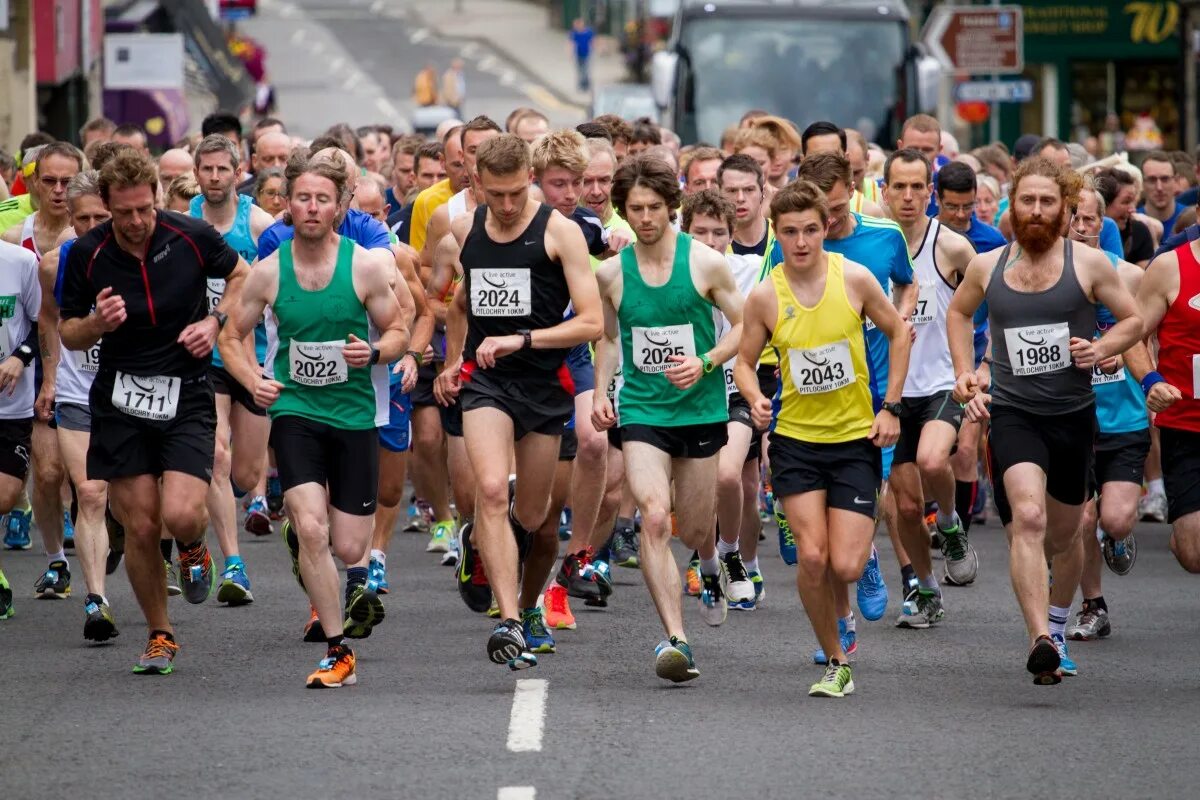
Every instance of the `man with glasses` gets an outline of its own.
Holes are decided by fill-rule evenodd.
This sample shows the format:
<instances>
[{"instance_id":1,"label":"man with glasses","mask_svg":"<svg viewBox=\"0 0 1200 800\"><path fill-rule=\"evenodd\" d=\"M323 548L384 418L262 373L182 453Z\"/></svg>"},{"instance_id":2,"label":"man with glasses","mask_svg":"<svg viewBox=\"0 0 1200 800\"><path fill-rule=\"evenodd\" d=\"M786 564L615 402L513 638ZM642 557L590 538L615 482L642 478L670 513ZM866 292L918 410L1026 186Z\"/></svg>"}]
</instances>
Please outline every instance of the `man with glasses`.
<instances>
[{"instance_id":1,"label":"man with glasses","mask_svg":"<svg viewBox=\"0 0 1200 800\"><path fill-rule=\"evenodd\" d=\"M1144 158L1142 169L1145 201L1137 210L1163 223L1164 237L1172 235L1178 217L1188 206L1178 201L1175 194L1175 167L1169 155L1162 151L1153 151Z\"/></svg>"}]
</instances>

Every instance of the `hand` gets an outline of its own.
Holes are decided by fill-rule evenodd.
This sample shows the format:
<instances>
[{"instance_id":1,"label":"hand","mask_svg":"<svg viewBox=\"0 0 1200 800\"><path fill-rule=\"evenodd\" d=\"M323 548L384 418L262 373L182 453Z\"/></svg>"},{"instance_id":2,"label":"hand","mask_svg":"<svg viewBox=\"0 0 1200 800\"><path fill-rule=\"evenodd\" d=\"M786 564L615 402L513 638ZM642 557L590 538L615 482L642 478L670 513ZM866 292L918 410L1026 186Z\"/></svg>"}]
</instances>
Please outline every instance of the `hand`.
<instances>
[{"instance_id":1,"label":"hand","mask_svg":"<svg viewBox=\"0 0 1200 800\"><path fill-rule=\"evenodd\" d=\"M765 430L769 428L773 415L773 407L771 399L761 394L758 398L750 403L751 420L756 430Z\"/></svg>"},{"instance_id":2,"label":"hand","mask_svg":"<svg viewBox=\"0 0 1200 800\"><path fill-rule=\"evenodd\" d=\"M684 356L672 355L666 359L675 364L663 373L677 389L685 390L689 388L699 380L703 373L703 361L697 356Z\"/></svg>"},{"instance_id":3,"label":"hand","mask_svg":"<svg viewBox=\"0 0 1200 800\"><path fill-rule=\"evenodd\" d=\"M893 445L897 442L900 431L899 419L889 411L881 410L876 416L867 438L880 448L885 448Z\"/></svg>"},{"instance_id":4,"label":"hand","mask_svg":"<svg viewBox=\"0 0 1200 800\"><path fill-rule=\"evenodd\" d=\"M359 338L353 334L349 334L349 341L343 348L342 354L348 366L359 368L370 366L372 348L369 343Z\"/></svg>"},{"instance_id":5,"label":"hand","mask_svg":"<svg viewBox=\"0 0 1200 800\"><path fill-rule=\"evenodd\" d=\"M15 356L9 356L0 363L0 391L2 391L8 396L12 396L16 388L25 367L22 361Z\"/></svg>"},{"instance_id":6,"label":"hand","mask_svg":"<svg viewBox=\"0 0 1200 800\"><path fill-rule=\"evenodd\" d=\"M127 319L127 315L123 298L119 295L114 294L111 287L106 287L99 292L96 299L96 308L94 313L101 322L101 328L106 333L114 330Z\"/></svg>"},{"instance_id":7,"label":"hand","mask_svg":"<svg viewBox=\"0 0 1200 800\"><path fill-rule=\"evenodd\" d=\"M403 374L401 385L402 391L406 393L411 392L417 381L419 368L414 357L410 354L406 354L396 365L393 369L393 374Z\"/></svg>"},{"instance_id":8,"label":"hand","mask_svg":"<svg viewBox=\"0 0 1200 800\"><path fill-rule=\"evenodd\" d=\"M984 361L979 366L976 371L976 379L979 390L985 392L990 390L991 374L991 366L988 362Z\"/></svg>"},{"instance_id":9,"label":"hand","mask_svg":"<svg viewBox=\"0 0 1200 800\"><path fill-rule=\"evenodd\" d=\"M254 399L257 406L264 409L269 408L272 404L278 400L283 386L280 382L266 378L259 378L254 389Z\"/></svg>"},{"instance_id":10,"label":"hand","mask_svg":"<svg viewBox=\"0 0 1200 800\"><path fill-rule=\"evenodd\" d=\"M453 404L461 390L461 374L462 362L460 360L453 364L447 363L442 372L437 375L434 381L433 390L435 398L440 405L447 407Z\"/></svg>"},{"instance_id":11,"label":"hand","mask_svg":"<svg viewBox=\"0 0 1200 800\"><path fill-rule=\"evenodd\" d=\"M611 401L604 392L594 392L593 407L591 417L592 424L596 431L603 432L612 428L617 422L616 416Z\"/></svg>"},{"instance_id":12,"label":"hand","mask_svg":"<svg viewBox=\"0 0 1200 800\"><path fill-rule=\"evenodd\" d=\"M1123 365L1123 359L1119 354L1102 360L1098 362L1097 367L1102 374L1112 375L1119 371Z\"/></svg>"},{"instance_id":13,"label":"hand","mask_svg":"<svg viewBox=\"0 0 1200 800\"><path fill-rule=\"evenodd\" d=\"M43 422L47 422L52 418L55 396L55 385L54 381L44 379L42 385L41 389L36 399L34 408L37 418Z\"/></svg>"},{"instance_id":14,"label":"hand","mask_svg":"<svg viewBox=\"0 0 1200 800\"><path fill-rule=\"evenodd\" d=\"M220 327L218 320L212 316L207 316L202 320L185 327L177 339L194 358L204 358L210 355L216 342Z\"/></svg>"},{"instance_id":15,"label":"hand","mask_svg":"<svg viewBox=\"0 0 1200 800\"><path fill-rule=\"evenodd\" d=\"M485 338L475 350L475 361L480 368L489 368L495 366L497 359L518 351L524 347L524 336L519 334L514 334L503 336L490 336Z\"/></svg>"},{"instance_id":16,"label":"hand","mask_svg":"<svg viewBox=\"0 0 1200 800\"><path fill-rule=\"evenodd\" d=\"M1076 367L1089 370L1097 363L1098 359L1094 340L1077 337L1071 337L1069 345L1069 351Z\"/></svg>"},{"instance_id":17,"label":"hand","mask_svg":"<svg viewBox=\"0 0 1200 800\"><path fill-rule=\"evenodd\" d=\"M1152 386L1146 397L1147 406L1152 412L1159 413L1183 398L1179 389L1166 382L1158 382Z\"/></svg>"},{"instance_id":18,"label":"hand","mask_svg":"<svg viewBox=\"0 0 1200 800\"><path fill-rule=\"evenodd\" d=\"M912 322L910 317L904 317L903 321L909 337L910 343L915 342L916 336L916 331L915 326Z\"/></svg>"},{"instance_id":19,"label":"hand","mask_svg":"<svg viewBox=\"0 0 1200 800\"><path fill-rule=\"evenodd\" d=\"M991 401L990 393L977 392L964 406L964 415L968 422L979 422L990 419L989 405Z\"/></svg>"},{"instance_id":20,"label":"hand","mask_svg":"<svg viewBox=\"0 0 1200 800\"><path fill-rule=\"evenodd\" d=\"M957 379L952 394L952 399L961 404L965 404L981 390L980 382L975 371L964 371Z\"/></svg>"},{"instance_id":21,"label":"hand","mask_svg":"<svg viewBox=\"0 0 1200 800\"><path fill-rule=\"evenodd\" d=\"M633 237L629 232L622 230L611 230L609 236L608 245L611 252L616 253L633 242Z\"/></svg>"},{"instance_id":22,"label":"hand","mask_svg":"<svg viewBox=\"0 0 1200 800\"><path fill-rule=\"evenodd\" d=\"M427 345L422 355L422 364L432 364L435 360L435 352L431 344Z\"/></svg>"}]
</instances>

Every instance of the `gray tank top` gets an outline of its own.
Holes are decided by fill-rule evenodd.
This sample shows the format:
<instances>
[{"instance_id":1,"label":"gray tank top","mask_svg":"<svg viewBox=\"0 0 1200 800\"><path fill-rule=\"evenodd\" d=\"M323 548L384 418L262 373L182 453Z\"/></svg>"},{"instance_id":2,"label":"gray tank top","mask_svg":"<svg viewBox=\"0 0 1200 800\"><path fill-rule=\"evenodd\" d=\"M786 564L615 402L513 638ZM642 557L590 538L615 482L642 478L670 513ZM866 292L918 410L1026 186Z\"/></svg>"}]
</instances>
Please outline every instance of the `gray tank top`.
<instances>
[{"instance_id":1,"label":"gray tank top","mask_svg":"<svg viewBox=\"0 0 1200 800\"><path fill-rule=\"evenodd\" d=\"M1065 414L1083 409L1094 403L1090 371L1075 367L1068 349L1071 337L1091 339L1096 329L1095 306L1089 301L1078 281L1073 264L1072 243L1067 239L1064 246L1064 266L1058 283L1044 290L1035 292L1016 291L1003 278L1011 244L1001 252L985 292L992 343L992 403L998 406L1008 406L1043 415Z\"/></svg>"}]
</instances>

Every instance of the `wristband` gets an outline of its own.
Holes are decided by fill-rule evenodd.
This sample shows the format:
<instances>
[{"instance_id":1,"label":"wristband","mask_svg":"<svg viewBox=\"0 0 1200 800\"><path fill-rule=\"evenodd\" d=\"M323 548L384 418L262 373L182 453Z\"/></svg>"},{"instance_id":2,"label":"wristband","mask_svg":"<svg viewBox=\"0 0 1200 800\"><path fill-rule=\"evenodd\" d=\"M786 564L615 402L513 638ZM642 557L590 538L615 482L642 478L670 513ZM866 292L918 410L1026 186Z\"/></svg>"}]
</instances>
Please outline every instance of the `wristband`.
<instances>
[{"instance_id":1,"label":"wristband","mask_svg":"<svg viewBox=\"0 0 1200 800\"><path fill-rule=\"evenodd\" d=\"M412 350L406 352L406 356L411 356L419 367L423 365L423 355L419 352Z\"/></svg>"},{"instance_id":2,"label":"wristband","mask_svg":"<svg viewBox=\"0 0 1200 800\"><path fill-rule=\"evenodd\" d=\"M374 365L378 364L380 360L380 352L374 345L370 345L370 353L369 364Z\"/></svg>"},{"instance_id":3,"label":"wristband","mask_svg":"<svg viewBox=\"0 0 1200 800\"><path fill-rule=\"evenodd\" d=\"M1148 395L1154 385L1161 382L1165 384L1166 380L1158 371L1151 371L1145 375L1141 381L1141 387L1144 395Z\"/></svg>"}]
</instances>

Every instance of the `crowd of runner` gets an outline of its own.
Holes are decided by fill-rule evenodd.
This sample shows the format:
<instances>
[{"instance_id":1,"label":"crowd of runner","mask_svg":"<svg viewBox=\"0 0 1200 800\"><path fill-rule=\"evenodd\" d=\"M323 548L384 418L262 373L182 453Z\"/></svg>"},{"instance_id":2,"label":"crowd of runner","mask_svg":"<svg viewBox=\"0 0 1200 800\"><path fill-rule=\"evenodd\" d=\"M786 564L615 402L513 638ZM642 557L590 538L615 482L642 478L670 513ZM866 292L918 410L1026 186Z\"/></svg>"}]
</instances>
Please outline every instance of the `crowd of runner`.
<instances>
[{"instance_id":1,"label":"crowd of runner","mask_svg":"<svg viewBox=\"0 0 1200 800\"><path fill-rule=\"evenodd\" d=\"M749 111L715 144L686 145L654 122L605 116L559 131L537 110L519 107L505 120L446 121L431 139L339 124L311 142L289 135L283 121L210 114L198 135L153 159L140 129L96 119L80 132L83 148L32 133L4 177L0 227L0 498L6 549L29 549L34 518L48 564L32 589L39 599L73 596L72 559L83 576L84 639L101 643L119 635L105 585L122 560L149 633L134 673L170 674L179 649L167 597L245 607L255 599L238 532L282 537L310 609L295 631L326 650L307 687L340 687L358 680L352 646L384 621L389 541L404 515L451 571L466 607L490 618L485 654L513 671L534 667L576 623L570 604L613 605L613 567L640 568L664 632L651 657L658 677L680 683L700 674L684 625L685 595L711 627L767 602L759 545L770 519L816 637L817 697L852 693L859 616L917 630L954 621L951 587L971 585L983 569L968 532L993 507L1008 534L1010 579L1028 632L1025 667L1039 685L1078 673L1067 643L1111 634L1101 565L1123 576L1134 566L1138 518L1171 523L1171 550L1185 570L1200 573L1200 255L1195 163L1184 153L1149 152L1136 168L1124 156L1095 161L1081 147L1031 136L962 153L931 116L912 116L889 151L830 121L800 127L762 111ZM891 589L873 539L882 521L897 561ZM0 571L0 621L14 614L14 591ZM692 552L681 578L671 539Z\"/></svg>"}]
</instances>

